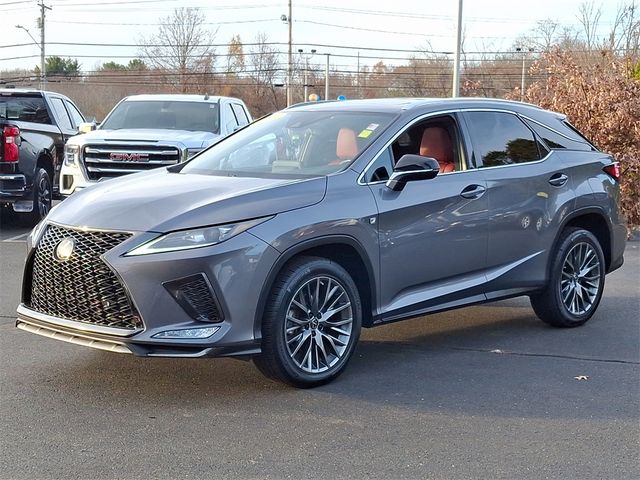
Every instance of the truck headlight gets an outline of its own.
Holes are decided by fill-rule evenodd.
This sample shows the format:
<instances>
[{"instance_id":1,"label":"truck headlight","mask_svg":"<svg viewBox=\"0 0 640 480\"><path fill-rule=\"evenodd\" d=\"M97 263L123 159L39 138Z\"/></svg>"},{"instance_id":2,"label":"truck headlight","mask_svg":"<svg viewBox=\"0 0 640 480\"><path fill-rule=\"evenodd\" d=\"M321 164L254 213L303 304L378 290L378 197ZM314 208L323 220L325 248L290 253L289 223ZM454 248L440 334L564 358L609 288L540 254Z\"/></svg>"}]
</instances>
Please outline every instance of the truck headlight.
<instances>
[{"instance_id":1,"label":"truck headlight","mask_svg":"<svg viewBox=\"0 0 640 480\"><path fill-rule=\"evenodd\" d=\"M80 147L77 145L72 145L66 144L64 151L64 164L68 166L76 166L79 162L79 157Z\"/></svg>"},{"instance_id":2,"label":"truck headlight","mask_svg":"<svg viewBox=\"0 0 640 480\"><path fill-rule=\"evenodd\" d=\"M126 253L125 256L134 256L176 251L211 246L227 240L273 217L268 217L231 224L192 229L172 232L164 234L138 246Z\"/></svg>"},{"instance_id":3,"label":"truck headlight","mask_svg":"<svg viewBox=\"0 0 640 480\"><path fill-rule=\"evenodd\" d=\"M187 160L191 159L193 157L202 151L203 150L199 148L197 149L187 149Z\"/></svg>"}]
</instances>

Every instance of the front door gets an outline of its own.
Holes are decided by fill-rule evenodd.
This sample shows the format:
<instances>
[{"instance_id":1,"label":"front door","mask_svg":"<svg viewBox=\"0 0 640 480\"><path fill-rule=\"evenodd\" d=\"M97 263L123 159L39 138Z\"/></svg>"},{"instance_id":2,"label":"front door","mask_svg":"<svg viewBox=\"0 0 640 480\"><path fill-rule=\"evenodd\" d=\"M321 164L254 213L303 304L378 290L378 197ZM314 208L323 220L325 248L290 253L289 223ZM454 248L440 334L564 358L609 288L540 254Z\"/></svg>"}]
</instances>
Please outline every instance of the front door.
<instances>
[{"instance_id":1,"label":"front door","mask_svg":"<svg viewBox=\"0 0 640 480\"><path fill-rule=\"evenodd\" d=\"M380 248L381 296L380 320L386 321L421 312L426 312L449 306L482 300L488 236L486 186L483 173L468 162L465 145L455 116L442 116L414 124L399 136L375 161L369 186L374 194L379 213L378 222ZM393 191L386 186L384 180L386 170L403 155L409 153L435 157L440 163L440 172L434 179L408 182L402 191ZM434 139L445 142L445 147L429 145ZM439 135L428 134L439 129Z\"/></svg>"}]
</instances>

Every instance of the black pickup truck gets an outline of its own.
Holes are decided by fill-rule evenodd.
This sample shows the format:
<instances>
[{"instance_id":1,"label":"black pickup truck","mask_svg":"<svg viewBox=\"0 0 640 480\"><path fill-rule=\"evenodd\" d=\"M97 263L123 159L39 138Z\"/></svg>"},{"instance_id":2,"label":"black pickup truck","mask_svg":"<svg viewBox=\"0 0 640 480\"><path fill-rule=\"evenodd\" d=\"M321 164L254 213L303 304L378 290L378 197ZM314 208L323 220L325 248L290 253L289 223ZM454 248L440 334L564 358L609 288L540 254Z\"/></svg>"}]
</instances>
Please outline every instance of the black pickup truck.
<instances>
[{"instance_id":1,"label":"black pickup truck","mask_svg":"<svg viewBox=\"0 0 640 480\"><path fill-rule=\"evenodd\" d=\"M0 207L13 209L26 223L35 224L50 211L52 198L58 194L58 177L64 154L64 146L67 139L77 133L79 127L85 120L82 114L69 98L57 93L43 91L7 88L0 90Z\"/></svg>"}]
</instances>

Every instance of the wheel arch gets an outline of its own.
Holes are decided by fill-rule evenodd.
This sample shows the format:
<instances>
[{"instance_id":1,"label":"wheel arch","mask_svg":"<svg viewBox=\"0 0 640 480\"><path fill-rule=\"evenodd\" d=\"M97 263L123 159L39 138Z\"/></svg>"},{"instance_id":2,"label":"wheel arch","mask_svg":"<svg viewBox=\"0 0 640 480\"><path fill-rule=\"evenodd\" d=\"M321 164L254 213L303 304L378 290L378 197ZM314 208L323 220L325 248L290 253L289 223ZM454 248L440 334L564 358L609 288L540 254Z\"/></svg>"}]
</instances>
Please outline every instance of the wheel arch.
<instances>
[{"instance_id":1,"label":"wheel arch","mask_svg":"<svg viewBox=\"0 0 640 480\"><path fill-rule=\"evenodd\" d=\"M597 239L603 251L607 273L611 265L612 259L613 230L607 218L606 212L602 208L596 207L588 207L577 210L565 218L555 237L552 247L551 252L555 251L563 231L569 227L577 227L582 228L592 233ZM547 276L551 267L552 255L549 255L549 259L547 267Z\"/></svg>"},{"instance_id":2,"label":"wheel arch","mask_svg":"<svg viewBox=\"0 0 640 480\"><path fill-rule=\"evenodd\" d=\"M352 277L359 291L363 309L363 327L372 326L373 322L374 308L376 304L376 283L373 268L366 254L365 248L353 237L346 235L331 235L308 240L295 245L284 251L273 265L262 288L259 297L254 320L254 335L257 340L261 338L262 317L266 303L278 275L287 263L300 256L316 256L329 259L341 265Z\"/></svg>"}]
</instances>

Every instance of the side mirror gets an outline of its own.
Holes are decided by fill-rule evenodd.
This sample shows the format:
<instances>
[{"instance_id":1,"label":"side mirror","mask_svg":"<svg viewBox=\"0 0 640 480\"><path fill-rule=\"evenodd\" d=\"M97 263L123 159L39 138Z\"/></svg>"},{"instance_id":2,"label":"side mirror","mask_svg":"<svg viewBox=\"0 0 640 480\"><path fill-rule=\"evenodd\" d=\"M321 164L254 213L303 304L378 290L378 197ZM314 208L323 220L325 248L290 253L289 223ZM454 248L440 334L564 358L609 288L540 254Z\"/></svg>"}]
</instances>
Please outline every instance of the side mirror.
<instances>
[{"instance_id":1,"label":"side mirror","mask_svg":"<svg viewBox=\"0 0 640 480\"><path fill-rule=\"evenodd\" d=\"M432 179L439 173L439 163L433 158L410 154L406 154L401 157L396 164L393 173L385 185L393 191L401 191L407 182L412 181Z\"/></svg>"},{"instance_id":2,"label":"side mirror","mask_svg":"<svg viewBox=\"0 0 640 480\"><path fill-rule=\"evenodd\" d=\"M78 129L79 133L87 133L92 131L96 129L98 127L97 126L95 122L84 122L79 125Z\"/></svg>"}]
</instances>

